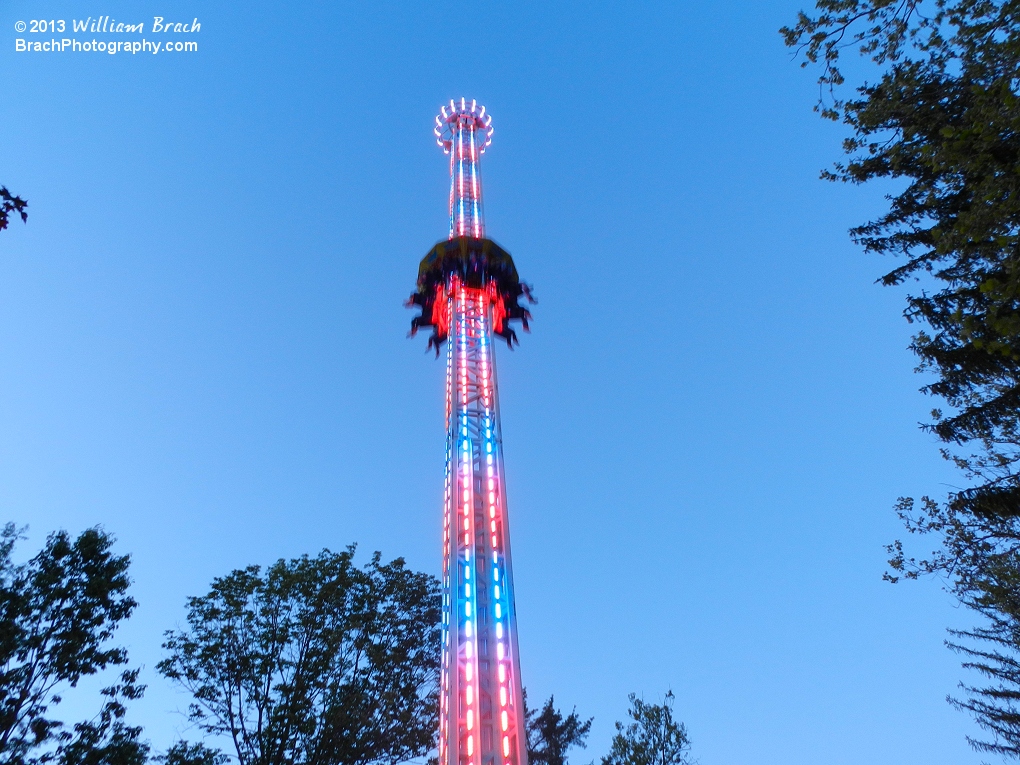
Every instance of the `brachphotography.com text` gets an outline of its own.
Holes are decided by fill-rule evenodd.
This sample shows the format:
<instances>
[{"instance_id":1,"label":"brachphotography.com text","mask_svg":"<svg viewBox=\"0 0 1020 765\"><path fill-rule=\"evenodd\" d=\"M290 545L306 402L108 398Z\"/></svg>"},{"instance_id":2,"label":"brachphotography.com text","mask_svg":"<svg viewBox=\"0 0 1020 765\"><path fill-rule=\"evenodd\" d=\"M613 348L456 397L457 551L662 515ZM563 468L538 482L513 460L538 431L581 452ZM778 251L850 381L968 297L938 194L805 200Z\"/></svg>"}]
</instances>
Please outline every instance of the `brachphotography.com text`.
<instances>
[{"instance_id":1,"label":"brachphotography.com text","mask_svg":"<svg viewBox=\"0 0 1020 765\"><path fill-rule=\"evenodd\" d=\"M29 19L16 21L14 27L19 36L14 39L16 53L101 53L111 55L120 53L156 55L162 53L193 53L199 50L198 40L193 37L201 32L201 23L196 16L189 21L153 16L151 21L117 19L108 15L81 18L61 19ZM55 37L71 31L72 37Z\"/></svg>"}]
</instances>

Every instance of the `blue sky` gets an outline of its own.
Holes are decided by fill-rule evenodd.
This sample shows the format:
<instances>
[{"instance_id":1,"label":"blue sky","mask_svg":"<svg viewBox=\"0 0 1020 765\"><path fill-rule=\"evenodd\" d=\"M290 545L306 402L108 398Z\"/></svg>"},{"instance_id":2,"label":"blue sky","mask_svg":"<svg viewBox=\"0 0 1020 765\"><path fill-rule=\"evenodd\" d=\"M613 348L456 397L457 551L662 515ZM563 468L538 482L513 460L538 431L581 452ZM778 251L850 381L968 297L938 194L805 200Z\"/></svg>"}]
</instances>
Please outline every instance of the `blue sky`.
<instances>
[{"instance_id":1,"label":"blue sky","mask_svg":"<svg viewBox=\"0 0 1020 765\"><path fill-rule=\"evenodd\" d=\"M845 230L881 210L883 189L834 186L817 177L837 157L844 130L813 115L815 76L792 60L776 31L807 3L791 0L654 3L230 3L214 0L3 1L0 5L0 182L30 199L30 220L0 234L0 516L30 526L29 550L51 529L104 525L131 554L139 610L121 634L150 687L132 713L157 748L188 732L182 697L154 672L162 632L183 621L185 598L233 568L355 543L439 573L443 440L442 367L405 336L411 313L402 308L421 256L446 233L447 164L430 136L434 112L450 97L478 98L494 116L494 145L483 161L487 232L509 250L539 298L531 336L498 357L524 681L530 693L595 716L589 750L574 756L578 764L603 755L632 691L654 700L672 688L702 765L979 763L963 739L975 727L943 700L961 678L957 659L944 648L945 627L970 623L935 583L883 584L884 545L902 534L891 508L897 496L941 492L959 480L918 425L933 404L918 393L901 292L873 284L890 265L853 247ZM201 20L198 52L167 54L16 53L15 21L104 16L126 21Z\"/></svg>"}]
</instances>

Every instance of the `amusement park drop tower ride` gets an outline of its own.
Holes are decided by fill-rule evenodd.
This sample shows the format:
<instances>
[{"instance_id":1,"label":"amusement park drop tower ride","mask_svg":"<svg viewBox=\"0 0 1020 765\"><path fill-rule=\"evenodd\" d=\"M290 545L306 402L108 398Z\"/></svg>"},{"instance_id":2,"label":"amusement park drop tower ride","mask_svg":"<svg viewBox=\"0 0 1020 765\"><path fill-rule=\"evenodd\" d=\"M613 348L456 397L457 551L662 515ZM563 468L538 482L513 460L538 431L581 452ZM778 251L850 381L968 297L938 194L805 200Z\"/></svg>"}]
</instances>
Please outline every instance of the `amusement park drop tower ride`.
<instances>
[{"instance_id":1,"label":"amusement park drop tower ride","mask_svg":"<svg viewBox=\"0 0 1020 765\"><path fill-rule=\"evenodd\" d=\"M517 303L522 296L531 299L528 286L520 282L510 255L484 236L479 159L492 140L491 116L474 101L461 100L442 107L434 128L438 143L451 158L450 237L436 245L420 263L417 288L407 305L418 305L423 312L412 320L412 336L421 326L434 328L428 344L438 353L446 344L446 470L444 510L443 602L439 748L439 765L527 765L525 718L521 686L509 534L493 344L494 335L502 337L511 348L517 337L507 321L519 319L527 329L528 311Z\"/></svg>"}]
</instances>

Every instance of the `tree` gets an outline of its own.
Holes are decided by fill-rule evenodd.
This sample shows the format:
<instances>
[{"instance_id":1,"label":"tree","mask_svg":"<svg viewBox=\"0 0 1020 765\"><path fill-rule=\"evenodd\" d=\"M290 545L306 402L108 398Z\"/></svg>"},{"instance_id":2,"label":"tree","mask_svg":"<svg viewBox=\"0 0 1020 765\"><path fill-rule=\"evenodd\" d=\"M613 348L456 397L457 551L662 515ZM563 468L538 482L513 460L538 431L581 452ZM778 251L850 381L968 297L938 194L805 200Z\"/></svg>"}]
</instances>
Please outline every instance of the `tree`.
<instances>
[{"instance_id":1,"label":"tree","mask_svg":"<svg viewBox=\"0 0 1020 765\"><path fill-rule=\"evenodd\" d=\"M118 625L130 615L137 603L127 594L129 557L112 554L113 538L99 529L89 529L74 539L62 531L51 534L40 552L25 564L15 564L11 558L20 532L9 523L0 532L0 762L4 765L39 765L50 762L72 765L140 765L145 759L149 748L139 740L140 729L126 725L124 700L138 698L144 689L137 684L137 670L122 672L119 682L101 691L106 700L96 718L75 724L71 730L49 715L67 689L75 687L82 678L128 661L125 649L108 645Z\"/></svg>"},{"instance_id":2,"label":"tree","mask_svg":"<svg viewBox=\"0 0 1020 765\"><path fill-rule=\"evenodd\" d=\"M225 765L229 762L229 758L217 750L211 749L200 743L195 744L185 741L178 741L166 753L155 758L157 762L163 763L163 765Z\"/></svg>"},{"instance_id":3,"label":"tree","mask_svg":"<svg viewBox=\"0 0 1020 765\"><path fill-rule=\"evenodd\" d=\"M12 195L5 186L0 186L0 230L5 230L8 226L10 213L20 216L23 222L27 222L27 201L18 196Z\"/></svg>"},{"instance_id":4,"label":"tree","mask_svg":"<svg viewBox=\"0 0 1020 765\"><path fill-rule=\"evenodd\" d=\"M649 704L632 694L628 696L631 706L627 713L634 722L626 725L620 722L615 723L616 733L612 741L609 754L601 759L601 765L692 765L688 755L690 743L684 723L673 720L672 711L674 696L670 690L661 704Z\"/></svg>"},{"instance_id":5,"label":"tree","mask_svg":"<svg viewBox=\"0 0 1020 765\"><path fill-rule=\"evenodd\" d=\"M526 722L528 761L530 765L566 765L568 749L575 746L585 748L593 717L583 722L576 713L576 707L566 719L554 705L554 697L550 696L540 711L528 709L526 692L524 692L524 703Z\"/></svg>"},{"instance_id":6,"label":"tree","mask_svg":"<svg viewBox=\"0 0 1020 765\"><path fill-rule=\"evenodd\" d=\"M1020 60L1020 7L1010 0L816 0L816 16L801 13L795 26L781 29L787 44L805 53L804 65L821 64L819 109L826 118L844 121L852 133L844 143L846 159L822 177L856 184L894 178L902 184L881 216L850 231L866 251L899 257L903 261L879 280L885 285L921 284L907 296L906 319L923 325L910 346L920 360L919 369L934 377L922 390L943 400L924 427L944 442L943 454L963 471L969 485L942 498L901 499L897 509L909 532L934 535L942 544L932 555L919 561L907 555L899 541L891 545L891 581L932 573L946 578L958 599L988 619L983 627L953 633L951 646L965 655L967 664L993 681L985 687L963 686L969 699L953 701L993 734L992 740L970 742L982 750L1020 757L1020 677L1016 673L1020 644L1020 614L1015 595L1020 576L1020 192L1020 103L1016 89ZM871 58L881 70L877 82L861 85L852 99L839 98L841 53L849 48Z\"/></svg>"},{"instance_id":7,"label":"tree","mask_svg":"<svg viewBox=\"0 0 1020 765\"><path fill-rule=\"evenodd\" d=\"M932 14L922 16L920 0L818 0L819 15L812 19L802 13L798 25L782 30L788 44L804 50L807 63L825 61L820 83L831 89L844 81L838 66L840 50L853 43L886 68L879 82L858 88L859 99L820 101L821 112L848 125L853 135L843 143L849 160L822 174L828 179L859 184L886 177L906 182L881 217L850 230L853 238L871 252L903 257L906 261L880 278L883 284L895 286L913 278L926 284L919 293L907 296L906 318L928 325L915 335L912 347L924 369L937 379L922 389L945 400L951 412L935 411L928 428L950 447L973 444L982 450L978 457L952 455L975 481L975 486L951 496L955 506L970 514L1020 516L1020 483L1016 469L1020 404L1020 176L1015 171L1020 159L1020 102L1013 90L1020 61L1020 24L1015 3L1002 0L934 0Z\"/></svg>"},{"instance_id":8,"label":"tree","mask_svg":"<svg viewBox=\"0 0 1020 765\"><path fill-rule=\"evenodd\" d=\"M188 629L167 632L164 647L170 655L157 666L163 674L193 694L188 716L206 733L230 737L241 765L391 765L427 754L434 747L437 728L440 600L438 580L407 569L401 558L383 566L378 553L360 570L353 564L354 546L338 554L325 550L317 556L278 561L264 572L255 565L215 580L208 595L188 599Z\"/></svg>"},{"instance_id":9,"label":"tree","mask_svg":"<svg viewBox=\"0 0 1020 765\"><path fill-rule=\"evenodd\" d=\"M930 429L948 444L1004 445L1005 462L975 467L980 471L1007 469L1018 459L1016 433L1020 396L1020 178L1015 171L1020 158L1020 101L1013 91L1020 58L1020 28L1015 3L1002 0L935 0L933 14L922 16L920 0L818 0L822 13L814 20L803 15L795 28L783 30L788 44L804 46L808 63L824 57L823 84L840 84L839 53L856 22L867 22L850 37L886 69L878 83L859 87L859 98L823 105L825 115L842 118L854 134L843 143L848 160L822 175L830 179L859 184L885 177L907 182L882 216L850 231L866 251L903 257L906 261L881 278L884 285L900 284L911 278L925 279L926 287L907 298L906 317L929 327L916 335L912 346L924 369L938 378L923 390L945 399L952 413L936 412ZM1003 484L988 474L986 484L960 498L972 512L1020 515L1020 485L1008 480L1009 500L997 491Z\"/></svg>"}]
</instances>

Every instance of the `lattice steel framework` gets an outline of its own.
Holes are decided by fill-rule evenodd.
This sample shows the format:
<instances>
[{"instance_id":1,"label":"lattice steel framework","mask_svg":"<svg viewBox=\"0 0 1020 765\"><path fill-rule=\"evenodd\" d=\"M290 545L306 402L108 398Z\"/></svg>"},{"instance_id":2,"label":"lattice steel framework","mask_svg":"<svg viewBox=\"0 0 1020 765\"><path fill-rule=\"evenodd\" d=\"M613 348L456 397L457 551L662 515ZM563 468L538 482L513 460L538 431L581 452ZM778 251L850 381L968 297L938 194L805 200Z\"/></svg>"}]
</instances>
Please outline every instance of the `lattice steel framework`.
<instances>
[{"instance_id":1,"label":"lattice steel framework","mask_svg":"<svg viewBox=\"0 0 1020 765\"><path fill-rule=\"evenodd\" d=\"M467 288L454 279L449 300L452 330L447 350L447 469L445 497L443 658L440 745L440 761L446 765L527 765L511 561L494 356L492 351L491 310L489 291Z\"/></svg>"},{"instance_id":2,"label":"lattice steel framework","mask_svg":"<svg viewBox=\"0 0 1020 765\"><path fill-rule=\"evenodd\" d=\"M518 654L516 619L493 339L495 333L510 343L517 338L506 322L530 315L517 302L521 294L530 298L528 286L520 284L510 255L484 237L479 159L492 137L491 117L473 101L462 100L443 107L435 129L438 142L451 157L450 239L435 246L419 267L418 290L407 304L420 306L423 314L412 321L412 334L421 326L435 327L429 346L446 344L447 443L444 514L443 603L439 765L527 765L525 722Z\"/></svg>"}]
</instances>

